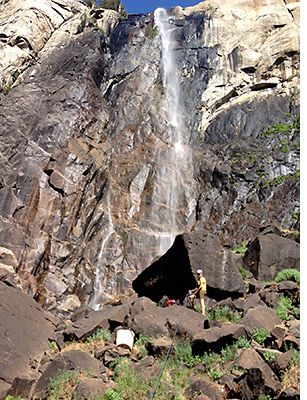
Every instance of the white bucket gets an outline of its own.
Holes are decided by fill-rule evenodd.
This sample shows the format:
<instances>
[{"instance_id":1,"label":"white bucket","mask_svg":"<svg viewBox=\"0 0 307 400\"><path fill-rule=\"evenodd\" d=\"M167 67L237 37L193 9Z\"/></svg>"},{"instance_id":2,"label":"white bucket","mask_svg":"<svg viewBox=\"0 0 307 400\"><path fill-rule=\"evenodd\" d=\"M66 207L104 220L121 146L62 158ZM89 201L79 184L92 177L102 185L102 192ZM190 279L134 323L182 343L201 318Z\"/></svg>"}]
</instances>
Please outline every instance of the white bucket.
<instances>
[{"instance_id":1,"label":"white bucket","mask_svg":"<svg viewBox=\"0 0 307 400\"><path fill-rule=\"evenodd\" d=\"M116 345L119 346L130 349L130 351L131 351L133 347L134 339L135 335L133 331L129 329L119 329L117 332L116 341Z\"/></svg>"}]
</instances>

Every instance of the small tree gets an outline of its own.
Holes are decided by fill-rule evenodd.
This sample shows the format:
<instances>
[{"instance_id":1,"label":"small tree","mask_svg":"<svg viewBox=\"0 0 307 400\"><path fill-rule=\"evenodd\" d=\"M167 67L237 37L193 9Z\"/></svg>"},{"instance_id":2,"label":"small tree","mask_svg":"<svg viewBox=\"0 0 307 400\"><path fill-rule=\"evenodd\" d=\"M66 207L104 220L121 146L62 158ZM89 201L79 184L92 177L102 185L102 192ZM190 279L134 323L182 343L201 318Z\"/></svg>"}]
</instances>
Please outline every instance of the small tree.
<instances>
[{"instance_id":1,"label":"small tree","mask_svg":"<svg viewBox=\"0 0 307 400\"><path fill-rule=\"evenodd\" d=\"M96 4L96 0L82 0L89 6L94 6L92 5Z\"/></svg>"},{"instance_id":2,"label":"small tree","mask_svg":"<svg viewBox=\"0 0 307 400\"><path fill-rule=\"evenodd\" d=\"M100 7L106 9L110 9L118 12L122 17L126 17L127 16L127 12L125 9L125 5L120 1L122 0L83 0L87 5L91 7L95 5L96 7Z\"/></svg>"}]
</instances>

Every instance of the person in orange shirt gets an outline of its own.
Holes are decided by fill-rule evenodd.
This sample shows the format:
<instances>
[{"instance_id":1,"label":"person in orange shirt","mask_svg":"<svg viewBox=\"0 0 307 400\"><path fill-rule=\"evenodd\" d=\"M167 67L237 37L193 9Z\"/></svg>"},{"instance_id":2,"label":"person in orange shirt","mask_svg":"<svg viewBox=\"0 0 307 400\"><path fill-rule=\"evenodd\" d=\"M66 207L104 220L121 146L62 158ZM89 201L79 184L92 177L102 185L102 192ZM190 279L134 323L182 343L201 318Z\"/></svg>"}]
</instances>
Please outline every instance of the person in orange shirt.
<instances>
[{"instance_id":1,"label":"person in orange shirt","mask_svg":"<svg viewBox=\"0 0 307 400\"><path fill-rule=\"evenodd\" d=\"M196 297L197 293L199 293L200 302L202 311L202 314L205 315L205 300L204 302L205 295L207 291L206 284L206 280L204 276L203 275L203 271L200 269L197 270L198 283L198 287L190 297L190 298L193 310L194 308L194 300Z\"/></svg>"}]
</instances>

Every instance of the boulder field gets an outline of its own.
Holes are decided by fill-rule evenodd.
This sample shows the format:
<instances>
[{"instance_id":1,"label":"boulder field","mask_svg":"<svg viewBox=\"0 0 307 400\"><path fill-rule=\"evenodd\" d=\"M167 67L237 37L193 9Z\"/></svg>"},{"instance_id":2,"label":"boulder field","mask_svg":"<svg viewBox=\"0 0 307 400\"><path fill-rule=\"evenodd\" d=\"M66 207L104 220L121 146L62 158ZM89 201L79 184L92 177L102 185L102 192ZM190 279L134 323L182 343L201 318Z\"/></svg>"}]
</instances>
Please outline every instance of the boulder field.
<instances>
[{"instance_id":1,"label":"boulder field","mask_svg":"<svg viewBox=\"0 0 307 400\"><path fill-rule=\"evenodd\" d=\"M120 361L128 362L135 374L132 382L148 382L147 391L152 390L160 372L162 363L166 356L178 362L167 372L175 375L176 369L189 371L186 384L180 389L183 397L191 400L202 394L207 399L243 398L252 400L261 396L268 396L275 399L300 399L299 376L296 371L300 347L299 286L295 281L282 281L278 283L262 284L251 277L244 279L245 291L239 299L228 298L218 302L206 296L206 316L192 309L187 300L171 306L166 305L168 297L164 296L158 304L146 297L131 296L96 311L86 306L77 309L70 320L58 320L39 306L31 297L17 289L0 282L1 316L0 346L1 354L0 399L6 399L8 395L29 399L52 399L52 382L62 382L61 390L66 390L64 376L69 377L72 388L65 398L90 398L93 394L104 400L110 391L123 394L115 367ZM176 398L171 395L180 395L170 378L164 379L162 388L165 398ZM283 316L280 311L280 301L286 298L291 299L291 305ZM118 342L119 331L129 333L122 342ZM294 377L291 381L284 380L288 369ZM191 349L184 359L180 352L182 348ZM135 389L135 396L123 398L137 398L139 392ZM221 371L215 377L211 370Z\"/></svg>"}]
</instances>

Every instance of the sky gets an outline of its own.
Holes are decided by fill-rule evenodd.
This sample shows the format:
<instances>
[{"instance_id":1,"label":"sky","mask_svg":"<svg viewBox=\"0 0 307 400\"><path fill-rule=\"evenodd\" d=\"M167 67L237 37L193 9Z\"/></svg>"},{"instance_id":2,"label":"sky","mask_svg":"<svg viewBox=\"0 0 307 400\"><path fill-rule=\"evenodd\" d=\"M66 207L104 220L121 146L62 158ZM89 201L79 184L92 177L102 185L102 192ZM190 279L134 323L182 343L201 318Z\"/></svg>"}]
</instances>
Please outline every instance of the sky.
<instances>
[{"instance_id":1,"label":"sky","mask_svg":"<svg viewBox=\"0 0 307 400\"><path fill-rule=\"evenodd\" d=\"M196 5L203 0L145 0L122 0L123 5L124 4L128 14L137 13L135 14L153 12L156 8L161 7L167 9L178 5L184 8L186 7Z\"/></svg>"}]
</instances>

